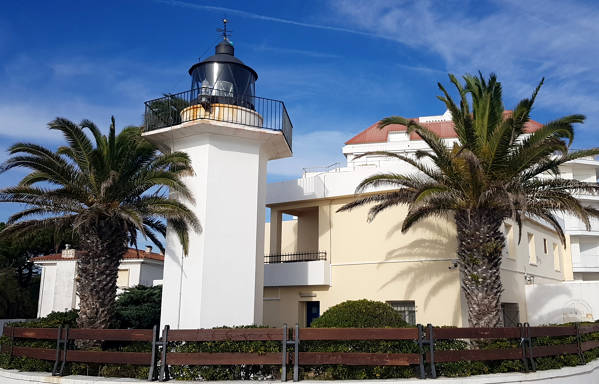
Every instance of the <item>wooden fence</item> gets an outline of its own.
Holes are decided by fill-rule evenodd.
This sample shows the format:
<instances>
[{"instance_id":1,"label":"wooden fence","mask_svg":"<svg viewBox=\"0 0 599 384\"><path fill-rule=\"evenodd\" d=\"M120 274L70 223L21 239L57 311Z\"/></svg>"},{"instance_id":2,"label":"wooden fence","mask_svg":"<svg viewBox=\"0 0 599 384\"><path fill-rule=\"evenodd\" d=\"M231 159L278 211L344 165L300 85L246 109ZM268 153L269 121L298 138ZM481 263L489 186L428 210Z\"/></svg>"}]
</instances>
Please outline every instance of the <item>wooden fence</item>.
<instances>
[{"instance_id":1,"label":"wooden fence","mask_svg":"<svg viewBox=\"0 0 599 384\"><path fill-rule=\"evenodd\" d=\"M8 336L9 342L2 345L2 351L11 357L27 357L54 362L53 375L62 375L66 362L144 365L150 367L148 380L169 381L169 366L246 365L266 365L281 366L281 381L287 380L287 367L293 365L293 381L299 380L299 366L338 365L369 366L419 366L421 378L436 377L435 364L447 362L505 360L522 360L526 371L536 370L535 358L568 354L577 354L581 364L585 364L583 352L599 347L599 340L582 341L582 336L599 331L599 324L544 327L530 327L525 324L514 328L442 328L418 325L414 328L298 328L263 328L170 330L167 325L160 334L156 326L153 330L107 330L56 328L32 328L4 327L4 336ZM314 352L303 352L300 347L302 342L327 341L360 341L413 341L417 353ZM168 344L174 342L212 342L216 341L275 341L281 343L280 352L254 353L243 353L171 352ZM152 343L151 352L89 351L71 348L75 340L142 342ZM447 340L468 340L477 340L470 346L475 346L485 339L500 339L517 340L518 347L495 349L437 350L434 344ZM15 345L17 340L56 340L56 348L35 348ZM545 337L551 338L570 336L575 342L570 344L534 345L532 338Z\"/></svg>"}]
</instances>

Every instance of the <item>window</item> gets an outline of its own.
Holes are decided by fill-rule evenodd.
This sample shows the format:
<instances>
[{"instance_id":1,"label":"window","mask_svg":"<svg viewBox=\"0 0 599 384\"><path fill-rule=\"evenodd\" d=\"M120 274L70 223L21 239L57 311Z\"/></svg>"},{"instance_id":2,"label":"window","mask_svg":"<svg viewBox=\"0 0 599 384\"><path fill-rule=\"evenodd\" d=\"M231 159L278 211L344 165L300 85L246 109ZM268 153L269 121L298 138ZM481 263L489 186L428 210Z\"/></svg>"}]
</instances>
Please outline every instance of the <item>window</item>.
<instances>
[{"instance_id":1,"label":"window","mask_svg":"<svg viewBox=\"0 0 599 384\"><path fill-rule=\"evenodd\" d=\"M519 322L519 308L517 303L501 303L502 314L503 318L504 327L516 327Z\"/></svg>"},{"instance_id":2,"label":"window","mask_svg":"<svg viewBox=\"0 0 599 384\"><path fill-rule=\"evenodd\" d=\"M416 325L416 307L414 301L388 301L387 303L395 310L400 313L403 318L408 324L412 325Z\"/></svg>"},{"instance_id":3,"label":"window","mask_svg":"<svg viewBox=\"0 0 599 384\"><path fill-rule=\"evenodd\" d=\"M516 253L514 244L514 237L513 228L512 224L504 223L504 233L506 241L506 243L503 251L503 255L512 259L515 259Z\"/></svg>"},{"instance_id":4,"label":"window","mask_svg":"<svg viewBox=\"0 0 599 384\"><path fill-rule=\"evenodd\" d=\"M530 264L535 265L537 264L537 260L535 247L534 236L532 233L527 233L528 241L529 262Z\"/></svg>"},{"instance_id":5,"label":"window","mask_svg":"<svg viewBox=\"0 0 599 384\"><path fill-rule=\"evenodd\" d=\"M548 254L547 240L545 237L543 240L544 254Z\"/></svg>"},{"instance_id":6,"label":"window","mask_svg":"<svg viewBox=\"0 0 599 384\"><path fill-rule=\"evenodd\" d=\"M123 270L118 270L117 281L117 287L120 288L128 288L129 286L129 271L130 270L127 269Z\"/></svg>"},{"instance_id":7,"label":"window","mask_svg":"<svg viewBox=\"0 0 599 384\"><path fill-rule=\"evenodd\" d=\"M561 269L560 253L558 244L557 243L553 243L553 251L554 267L555 271L560 271Z\"/></svg>"}]
</instances>

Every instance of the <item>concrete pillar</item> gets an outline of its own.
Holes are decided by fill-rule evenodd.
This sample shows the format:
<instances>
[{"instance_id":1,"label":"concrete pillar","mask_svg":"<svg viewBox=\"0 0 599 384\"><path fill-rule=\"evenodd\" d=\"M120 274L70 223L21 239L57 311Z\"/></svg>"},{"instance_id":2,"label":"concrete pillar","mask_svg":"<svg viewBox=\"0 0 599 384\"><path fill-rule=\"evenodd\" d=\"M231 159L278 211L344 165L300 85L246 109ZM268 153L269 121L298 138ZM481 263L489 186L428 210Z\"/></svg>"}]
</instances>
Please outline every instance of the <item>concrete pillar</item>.
<instances>
[{"instance_id":1,"label":"concrete pillar","mask_svg":"<svg viewBox=\"0 0 599 384\"><path fill-rule=\"evenodd\" d=\"M202 233L190 232L189 237L189 254L184 256L182 247L173 231L168 230L164 265L161 326L168 325L173 329L192 329L244 325L261 324L263 312L264 237L266 180L266 166L269 159L286 157L291 154L281 132L248 127L230 123L206 121L197 121L148 132L144 134L149 140L159 144L164 151L184 151L191 157L194 175L184 179L194 198L195 202L183 201L197 216L203 228Z\"/></svg>"},{"instance_id":2,"label":"concrete pillar","mask_svg":"<svg viewBox=\"0 0 599 384\"><path fill-rule=\"evenodd\" d=\"M270 254L281 254L282 234L282 212L271 208L270 215Z\"/></svg>"}]
</instances>

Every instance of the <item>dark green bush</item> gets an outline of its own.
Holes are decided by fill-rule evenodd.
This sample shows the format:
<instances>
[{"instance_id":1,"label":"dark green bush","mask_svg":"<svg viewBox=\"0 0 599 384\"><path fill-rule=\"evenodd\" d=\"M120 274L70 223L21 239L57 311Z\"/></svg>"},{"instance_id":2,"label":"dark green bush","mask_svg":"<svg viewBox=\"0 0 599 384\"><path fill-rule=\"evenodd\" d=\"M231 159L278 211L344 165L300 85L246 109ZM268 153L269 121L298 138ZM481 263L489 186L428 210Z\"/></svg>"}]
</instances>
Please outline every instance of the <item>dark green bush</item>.
<instances>
[{"instance_id":1,"label":"dark green bush","mask_svg":"<svg viewBox=\"0 0 599 384\"><path fill-rule=\"evenodd\" d=\"M96 364L66 363L65 368L66 372L71 374L88 375L97 375L117 377L133 377L143 379L147 379L148 371L148 367L128 365L123 364L119 365L114 364L106 365ZM15 327L48 328L54 328L67 325L72 328L77 326L78 310L71 310L66 312L53 312L45 317L30 321L10 324ZM9 369L17 369L23 371L33 371L50 372L53 366L53 362L23 357L14 357L9 363L8 354L0 354L0 368ZM151 344L140 342L106 342L103 346L102 350L112 351L135 352L146 352L151 351ZM43 340L15 339L15 345L22 346L54 349L56 346L56 340ZM5 335L0 342L4 343L8 343L8 339Z\"/></svg>"},{"instance_id":2,"label":"dark green bush","mask_svg":"<svg viewBox=\"0 0 599 384\"><path fill-rule=\"evenodd\" d=\"M17 327L38 328L56 328L59 326L65 326L67 325L72 328L76 327L76 323L78 316L78 310L71 310L64 312L52 312L45 317L29 321L17 323L11 323L11 326Z\"/></svg>"},{"instance_id":3,"label":"dark green bush","mask_svg":"<svg viewBox=\"0 0 599 384\"><path fill-rule=\"evenodd\" d=\"M222 366L175 366L171 367L171 374L173 378L180 380L263 380L280 378L280 366L258 365L246 365L226 366ZM275 341L219 341L217 342L201 342L171 343L170 351L175 352L185 352L189 353L204 352L208 352L212 353L223 352L256 353L261 354L271 352L281 352L281 342ZM233 329L246 328L265 328L254 326L240 326ZM230 329L230 327L218 327L221 329Z\"/></svg>"},{"instance_id":4,"label":"dark green bush","mask_svg":"<svg viewBox=\"0 0 599 384\"><path fill-rule=\"evenodd\" d=\"M159 325L160 321L162 286L149 287L138 285L139 286L127 289L117 297L116 304L116 311L114 323L114 327L124 329L130 328L141 329L151 329L155 325Z\"/></svg>"},{"instance_id":5,"label":"dark green bush","mask_svg":"<svg viewBox=\"0 0 599 384\"><path fill-rule=\"evenodd\" d=\"M364 300L345 301L330 308L319 317L312 322L311 327L318 328L372 328L389 327L394 328L405 327L408 325L399 313L386 303L382 302Z\"/></svg>"},{"instance_id":6,"label":"dark green bush","mask_svg":"<svg viewBox=\"0 0 599 384\"><path fill-rule=\"evenodd\" d=\"M330 308L320 317L312 322L311 327L316 328L399 328L408 326L399 313L386 303L367 300L344 301ZM324 366L304 367L304 377L322 379L354 379L358 380L412 377L416 375L415 367L369 366L349 366L335 365L333 366ZM313 352L349 352L390 353L418 353L417 343L412 341L315 341L301 343L300 347L302 351Z\"/></svg>"}]
</instances>

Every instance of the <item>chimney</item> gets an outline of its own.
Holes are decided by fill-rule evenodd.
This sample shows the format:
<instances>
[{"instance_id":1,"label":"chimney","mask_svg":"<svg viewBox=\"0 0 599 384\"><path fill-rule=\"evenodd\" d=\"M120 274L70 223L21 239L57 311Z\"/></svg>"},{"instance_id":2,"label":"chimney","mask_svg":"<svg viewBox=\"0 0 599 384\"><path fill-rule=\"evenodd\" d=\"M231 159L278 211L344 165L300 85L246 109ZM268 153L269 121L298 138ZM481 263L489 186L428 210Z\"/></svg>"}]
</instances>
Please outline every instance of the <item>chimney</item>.
<instances>
[{"instance_id":1,"label":"chimney","mask_svg":"<svg viewBox=\"0 0 599 384\"><path fill-rule=\"evenodd\" d=\"M71 259L75 258L75 249L71 249L71 248L70 244L65 244L65 248L62 251L62 258L69 258Z\"/></svg>"},{"instance_id":2,"label":"chimney","mask_svg":"<svg viewBox=\"0 0 599 384\"><path fill-rule=\"evenodd\" d=\"M152 251L152 247L151 245L147 245L145 251L147 253L151 253Z\"/></svg>"}]
</instances>

